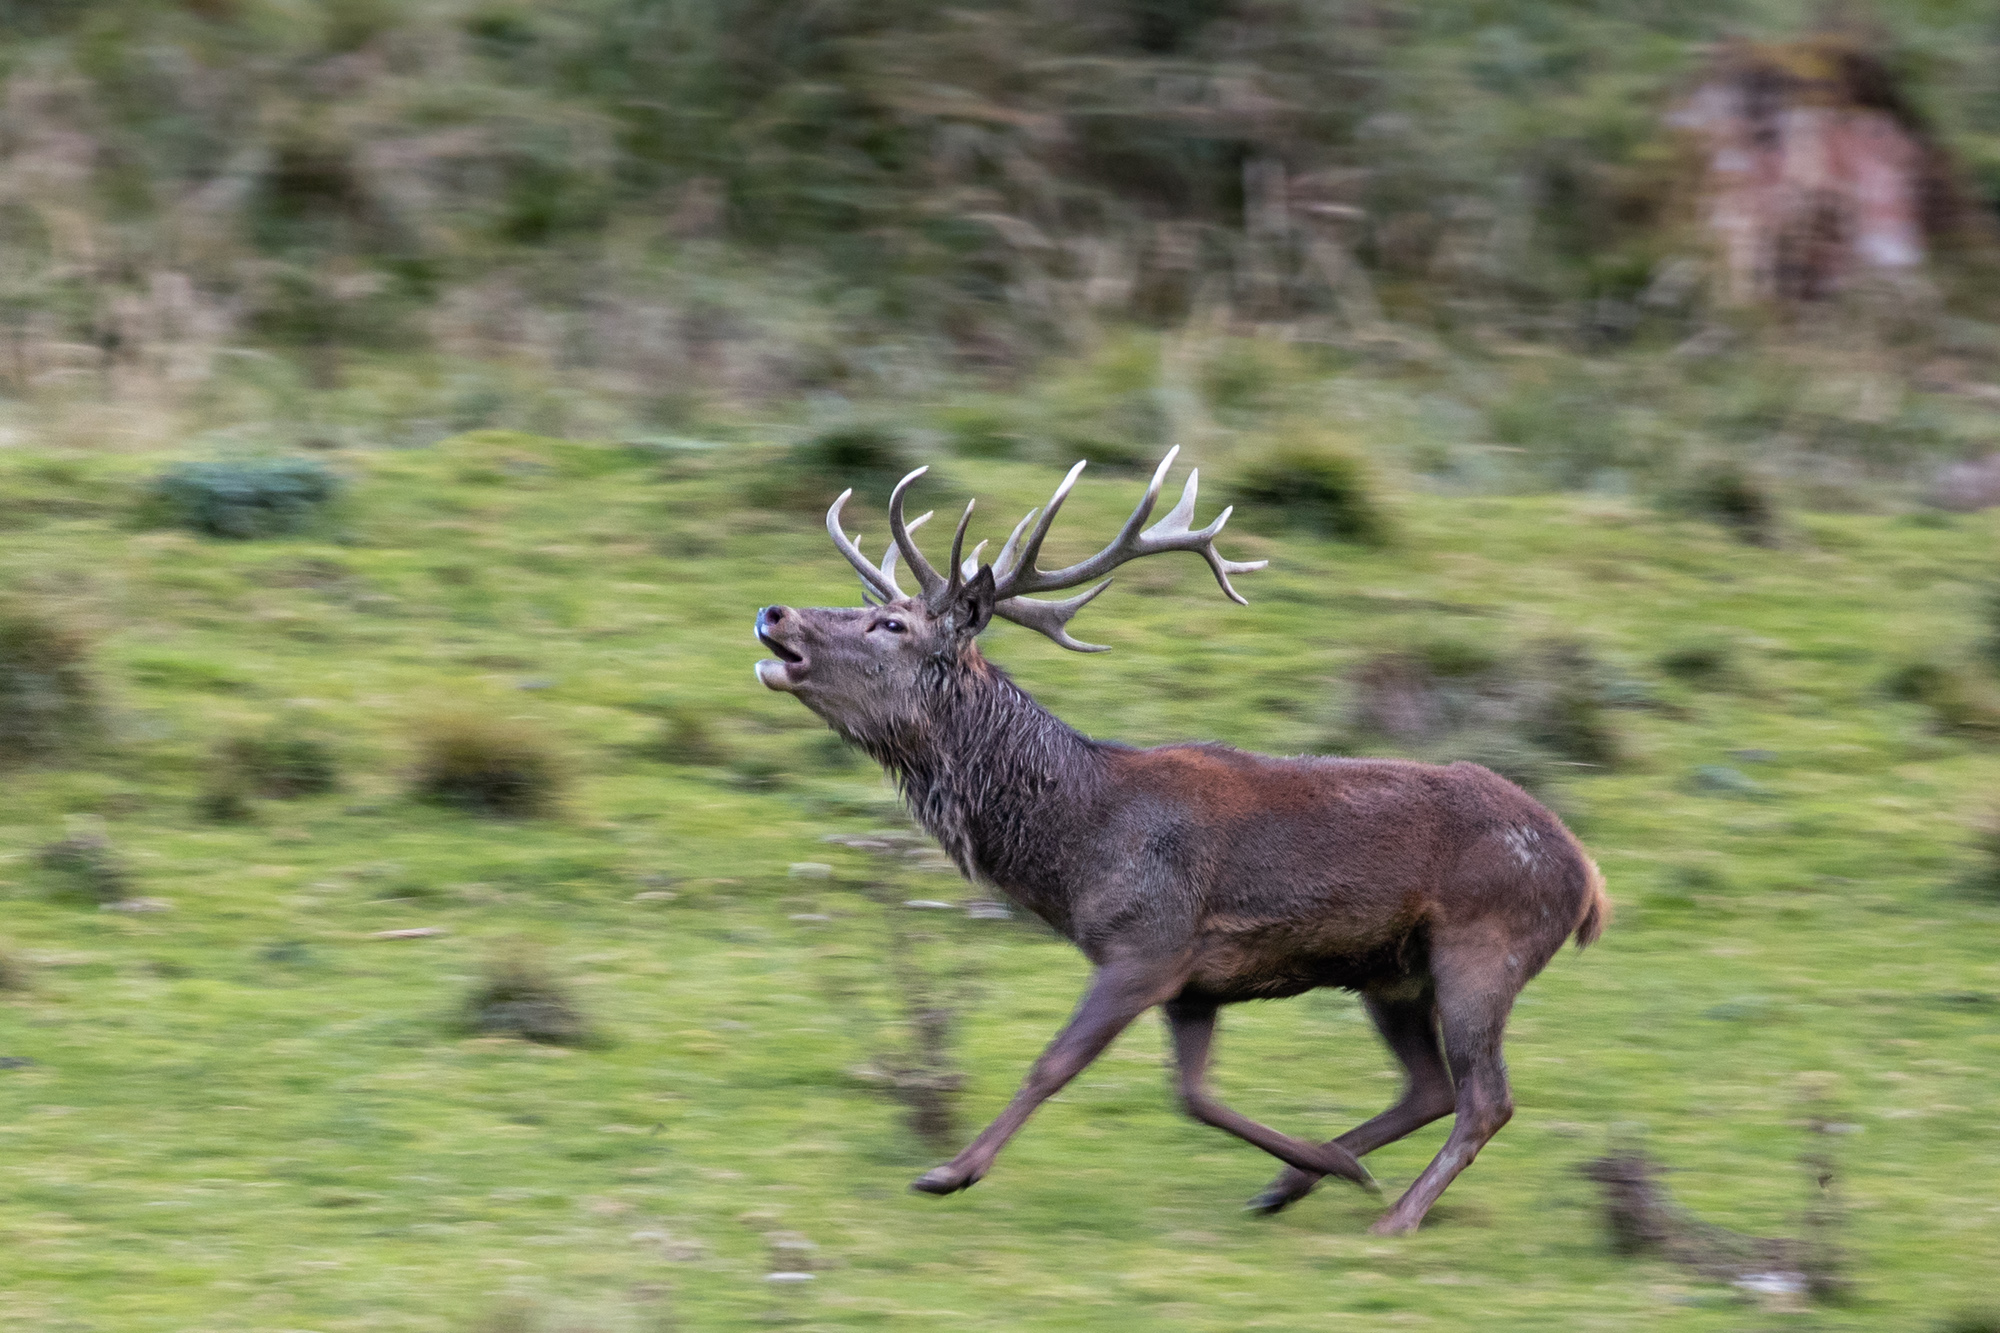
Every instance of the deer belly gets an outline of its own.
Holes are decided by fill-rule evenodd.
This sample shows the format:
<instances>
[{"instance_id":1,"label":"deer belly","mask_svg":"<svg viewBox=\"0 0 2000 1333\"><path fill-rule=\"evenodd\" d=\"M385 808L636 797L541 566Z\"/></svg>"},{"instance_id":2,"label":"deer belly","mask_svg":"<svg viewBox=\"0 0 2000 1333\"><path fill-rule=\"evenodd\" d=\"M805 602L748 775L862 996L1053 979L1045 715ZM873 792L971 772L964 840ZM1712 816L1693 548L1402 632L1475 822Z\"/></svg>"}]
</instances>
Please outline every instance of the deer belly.
<instances>
[{"instance_id":1,"label":"deer belly","mask_svg":"<svg viewBox=\"0 0 2000 1333\"><path fill-rule=\"evenodd\" d=\"M1191 987L1218 999L1280 998L1323 987L1359 989L1408 975L1421 952L1406 939L1356 941L1350 934L1331 939L1328 932L1287 922L1263 922L1221 917L1205 922L1192 969Z\"/></svg>"}]
</instances>

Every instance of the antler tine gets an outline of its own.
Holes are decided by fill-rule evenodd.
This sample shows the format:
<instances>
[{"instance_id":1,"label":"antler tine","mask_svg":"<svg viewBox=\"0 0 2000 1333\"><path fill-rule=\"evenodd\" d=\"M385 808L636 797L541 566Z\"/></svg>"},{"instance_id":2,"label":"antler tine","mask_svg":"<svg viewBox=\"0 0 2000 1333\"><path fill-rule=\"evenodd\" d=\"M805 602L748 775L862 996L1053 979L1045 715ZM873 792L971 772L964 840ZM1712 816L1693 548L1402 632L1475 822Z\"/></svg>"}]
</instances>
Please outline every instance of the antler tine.
<instances>
[{"instance_id":1,"label":"antler tine","mask_svg":"<svg viewBox=\"0 0 2000 1333\"><path fill-rule=\"evenodd\" d=\"M948 603L963 585L965 575L963 569L963 544L967 528L976 504L976 500L969 500L955 531L948 568L951 572L939 605Z\"/></svg>"},{"instance_id":2,"label":"antler tine","mask_svg":"<svg viewBox=\"0 0 2000 1333\"><path fill-rule=\"evenodd\" d=\"M826 527L837 548L863 578L865 592L871 591L888 600L901 600L904 595L894 581L891 559L886 558L882 567L876 568L844 533L840 520L844 506L854 493L851 488L842 493L827 510Z\"/></svg>"},{"instance_id":3,"label":"antler tine","mask_svg":"<svg viewBox=\"0 0 2000 1333\"><path fill-rule=\"evenodd\" d=\"M892 541L886 548L881 567L884 574L892 579L898 553L896 544ZM905 532L913 533L933 517L934 511L928 511L907 523ZM899 592L898 597L904 596Z\"/></svg>"},{"instance_id":4,"label":"antler tine","mask_svg":"<svg viewBox=\"0 0 2000 1333\"><path fill-rule=\"evenodd\" d=\"M1228 575L1252 572L1268 567L1268 560L1237 562L1226 560L1214 549L1213 542L1233 513L1233 506L1226 507L1210 525L1197 531L1190 528L1198 491L1199 469L1191 471L1180 500L1169 514L1137 538L1139 555L1169 550L1192 550L1202 555L1215 575L1223 592L1238 604L1249 604L1229 583Z\"/></svg>"},{"instance_id":5,"label":"antler tine","mask_svg":"<svg viewBox=\"0 0 2000 1333\"><path fill-rule=\"evenodd\" d=\"M892 491L889 507L889 520L892 537L904 560L917 579L926 598L935 598L945 588L945 579L932 567L912 540L903 516L903 494L908 487L928 470L927 466L917 468L904 477Z\"/></svg>"},{"instance_id":6,"label":"antler tine","mask_svg":"<svg viewBox=\"0 0 2000 1333\"><path fill-rule=\"evenodd\" d=\"M1017 549L1021 536L1040 511L1032 508L1016 526L1002 547L994 563L996 581L1003 582L1016 567Z\"/></svg>"},{"instance_id":7,"label":"antler tine","mask_svg":"<svg viewBox=\"0 0 2000 1333\"><path fill-rule=\"evenodd\" d=\"M1037 591L1034 587L1015 587L1022 579L1035 580L1034 567L1042 544L1060 508L1087 464L1087 460L1079 460L1056 489L1026 543L1021 549L1009 578L1008 586L999 588L998 592L1003 598L1019 592Z\"/></svg>"},{"instance_id":8,"label":"antler tine","mask_svg":"<svg viewBox=\"0 0 2000 1333\"><path fill-rule=\"evenodd\" d=\"M966 556L960 568L962 577L968 580L976 575L979 564L979 558L981 553L988 544L985 539L976 544L970 555Z\"/></svg>"}]
</instances>

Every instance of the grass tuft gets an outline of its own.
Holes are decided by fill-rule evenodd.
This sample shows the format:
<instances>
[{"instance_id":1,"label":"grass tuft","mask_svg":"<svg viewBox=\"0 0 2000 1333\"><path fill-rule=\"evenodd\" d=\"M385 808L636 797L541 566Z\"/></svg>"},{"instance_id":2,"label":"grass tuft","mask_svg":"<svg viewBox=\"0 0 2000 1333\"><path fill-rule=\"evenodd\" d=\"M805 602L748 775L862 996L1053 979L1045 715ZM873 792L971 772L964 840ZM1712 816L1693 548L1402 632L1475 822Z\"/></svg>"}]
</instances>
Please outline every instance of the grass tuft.
<instances>
[{"instance_id":1,"label":"grass tuft","mask_svg":"<svg viewBox=\"0 0 2000 1333\"><path fill-rule=\"evenodd\" d=\"M538 730L523 721L455 711L425 718L416 726L417 759L411 783L412 795L421 800L492 818L530 818L551 815L559 803L567 773L554 745Z\"/></svg>"},{"instance_id":2,"label":"grass tuft","mask_svg":"<svg viewBox=\"0 0 2000 1333\"><path fill-rule=\"evenodd\" d=\"M586 1045L596 1040L591 1027L573 999L567 986L558 978L538 952L518 941L490 957L462 1007L462 1023L467 1030L482 1035L504 1035L552 1045Z\"/></svg>"},{"instance_id":3,"label":"grass tuft","mask_svg":"<svg viewBox=\"0 0 2000 1333\"><path fill-rule=\"evenodd\" d=\"M339 788L339 766L336 752L327 741L280 724L256 733L240 735L224 741L217 751L218 764L240 775L247 790L264 799L287 800L332 792Z\"/></svg>"},{"instance_id":4,"label":"grass tuft","mask_svg":"<svg viewBox=\"0 0 2000 1333\"><path fill-rule=\"evenodd\" d=\"M0 601L0 767L11 761L67 759L97 729L98 713L95 683L89 667L90 647L82 634L46 612L25 603Z\"/></svg>"},{"instance_id":5,"label":"grass tuft","mask_svg":"<svg viewBox=\"0 0 2000 1333\"><path fill-rule=\"evenodd\" d=\"M79 819L77 827L64 839L45 845L38 854L38 862L56 881L62 893L103 904L117 903L129 898L130 878L124 862L101 825L95 821Z\"/></svg>"},{"instance_id":6,"label":"grass tuft","mask_svg":"<svg viewBox=\"0 0 2000 1333\"><path fill-rule=\"evenodd\" d=\"M1697 470L1682 486L1668 493L1669 508L1721 525L1746 544L1768 547L1778 545L1780 531L1778 503L1767 483L1750 470L1735 462L1719 462Z\"/></svg>"}]
</instances>

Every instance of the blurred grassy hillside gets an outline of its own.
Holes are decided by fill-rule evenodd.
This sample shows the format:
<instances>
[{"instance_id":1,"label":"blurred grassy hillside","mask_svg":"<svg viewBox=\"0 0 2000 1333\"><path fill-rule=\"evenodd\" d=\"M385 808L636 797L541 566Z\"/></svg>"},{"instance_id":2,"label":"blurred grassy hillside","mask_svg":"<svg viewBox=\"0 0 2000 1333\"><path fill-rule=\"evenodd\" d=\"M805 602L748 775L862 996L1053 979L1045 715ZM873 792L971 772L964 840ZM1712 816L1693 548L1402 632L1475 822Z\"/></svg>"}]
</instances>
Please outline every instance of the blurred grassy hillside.
<instances>
[{"instance_id":1,"label":"blurred grassy hillside","mask_svg":"<svg viewBox=\"0 0 2000 1333\"><path fill-rule=\"evenodd\" d=\"M1564 956L1524 996L1509 1048L1522 1110L1416 1238L1387 1244L1364 1235L1374 1204L1331 1187L1275 1220L1237 1210L1272 1172L1260 1153L1176 1117L1150 1019L1038 1116L986 1183L946 1201L901 1191L930 1160L881 1095L868 1016L893 1013L880 898L955 901L977 891L923 869L874 894L866 861L822 840L894 820L894 794L793 702L753 683L750 615L759 602L850 603L854 584L810 511L753 507L771 457L478 432L419 451L346 450L335 508L294 532L247 542L157 525L148 488L171 454L10 455L0 578L18 605L69 628L83 656L7 638L8 669L61 659L87 671L98 722L31 766L5 769L0 807L0 1327L28 1329L619 1330L747 1327L1218 1330L1394 1319L1399 1327L1736 1329L1760 1315L1728 1288L1610 1249L1578 1163L1635 1131L1676 1171L1671 1188L1706 1218L1755 1234L1792 1234L1815 1191L1793 1159L1832 1144L1856 1304L1811 1315L1813 1328L1928 1330L1991 1305L2000 1021L1998 858L1978 842L2000 786L2000 755L1977 725L1995 518L1789 513L1774 543L1619 496L1393 494L1389 545L1335 542L1249 512L1226 549L1273 560L1230 606L1195 560L1135 567L1078 628L1116 651L1084 659L1003 627L989 653L1086 732L1147 743L1200 735L1267 750L1409 747L1356 733L1368 662L1417 655L1441 678L1468 683L1551 636L1581 644L1608 752L1538 775L1605 867L1620 915L1600 946ZM1327 994L1228 1015L1217 1077L1230 1102L1296 1133L1332 1132L1390 1101L1395 1079L1352 998ZM1025 923L911 909L952 940L978 992L963 1022L966 1121L992 1114L1074 999L1084 967L1070 946ZM531 819L439 789L440 756L483 725L486 749L559 798ZM996 537L1061 474L1034 461L943 459L950 487L982 497L977 537ZM490 967L527 946L568 993L522 1042L476 996L521 980ZM1059 557L1116 528L1139 481L1085 479L1058 530ZM1370 1160L1391 1186L1408 1180L1440 1141L1438 1126ZM1974 712L1950 712L1913 666L1958 682ZM802 1237L814 1282L786 1287L764 1274L798 1265ZM1399 401L1364 377L1346 377L1345 399Z\"/></svg>"}]
</instances>

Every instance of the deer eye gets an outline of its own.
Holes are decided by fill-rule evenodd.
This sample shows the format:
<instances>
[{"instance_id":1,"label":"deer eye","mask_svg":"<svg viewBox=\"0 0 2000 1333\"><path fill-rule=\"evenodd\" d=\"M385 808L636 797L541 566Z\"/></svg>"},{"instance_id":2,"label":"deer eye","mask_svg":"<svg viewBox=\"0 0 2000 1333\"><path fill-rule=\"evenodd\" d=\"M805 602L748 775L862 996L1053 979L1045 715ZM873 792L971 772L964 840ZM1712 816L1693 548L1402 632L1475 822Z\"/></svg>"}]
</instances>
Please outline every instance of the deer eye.
<instances>
[{"instance_id":1,"label":"deer eye","mask_svg":"<svg viewBox=\"0 0 2000 1333\"><path fill-rule=\"evenodd\" d=\"M906 626L900 620L888 619L880 623L880 627L894 633L900 634L906 632Z\"/></svg>"}]
</instances>

